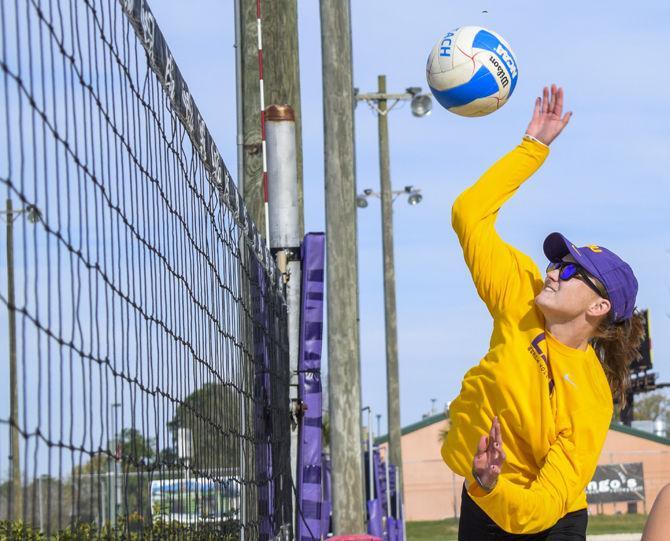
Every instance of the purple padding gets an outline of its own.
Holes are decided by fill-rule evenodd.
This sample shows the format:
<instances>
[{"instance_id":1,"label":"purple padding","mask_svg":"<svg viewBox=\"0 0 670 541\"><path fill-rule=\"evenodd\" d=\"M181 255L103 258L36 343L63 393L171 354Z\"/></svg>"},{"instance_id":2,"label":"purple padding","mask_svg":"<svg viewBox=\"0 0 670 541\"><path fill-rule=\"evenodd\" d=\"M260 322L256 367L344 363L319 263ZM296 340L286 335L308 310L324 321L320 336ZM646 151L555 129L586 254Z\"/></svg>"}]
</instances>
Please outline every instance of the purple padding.
<instances>
[{"instance_id":1,"label":"purple padding","mask_svg":"<svg viewBox=\"0 0 670 541\"><path fill-rule=\"evenodd\" d=\"M385 517L387 510L387 494L386 479L385 464L381 459L379 448L376 448L373 453L373 462L375 478L375 490L376 498L380 503L382 509L382 513Z\"/></svg>"},{"instance_id":2,"label":"purple padding","mask_svg":"<svg viewBox=\"0 0 670 541\"><path fill-rule=\"evenodd\" d=\"M298 367L299 373L299 399L308 407L300 425L297 473L298 500L301 512L298 513L297 540L320 540L322 535L324 508L322 481L322 404L321 363L323 327L324 271L325 239L324 233L308 233L304 239L302 249L302 274L301 297L300 338Z\"/></svg>"},{"instance_id":3,"label":"purple padding","mask_svg":"<svg viewBox=\"0 0 670 541\"><path fill-rule=\"evenodd\" d=\"M397 527L396 520L392 517L387 517L387 541L397 541Z\"/></svg>"},{"instance_id":4,"label":"purple padding","mask_svg":"<svg viewBox=\"0 0 670 541\"><path fill-rule=\"evenodd\" d=\"M374 499L367 502L368 518L368 533L379 538L383 538L383 522L382 518L383 514L380 502L378 499Z\"/></svg>"}]
</instances>

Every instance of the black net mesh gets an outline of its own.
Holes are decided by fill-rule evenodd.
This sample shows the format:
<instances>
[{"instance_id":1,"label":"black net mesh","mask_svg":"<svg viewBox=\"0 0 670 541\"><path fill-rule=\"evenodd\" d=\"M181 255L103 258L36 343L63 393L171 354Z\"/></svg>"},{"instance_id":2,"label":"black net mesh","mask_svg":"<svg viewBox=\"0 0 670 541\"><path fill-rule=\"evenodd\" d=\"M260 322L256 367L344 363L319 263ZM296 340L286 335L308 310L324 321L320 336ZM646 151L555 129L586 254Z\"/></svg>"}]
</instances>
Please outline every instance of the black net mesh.
<instances>
[{"instance_id":1,"label":"black net mesh","mask_svg":"<svg viewBox=\"0 0 670 541\"><path fill-rule=\"evenodd\" d=\"M288 407L288 355L285 302L276 269L239 196L146 3L139 0L0 0L0 184L3 224L0 274L0 538L27 538L39 534L69 538L226 538L265 539L278 534L291 519Z\"/></svg>"}]
</instances>

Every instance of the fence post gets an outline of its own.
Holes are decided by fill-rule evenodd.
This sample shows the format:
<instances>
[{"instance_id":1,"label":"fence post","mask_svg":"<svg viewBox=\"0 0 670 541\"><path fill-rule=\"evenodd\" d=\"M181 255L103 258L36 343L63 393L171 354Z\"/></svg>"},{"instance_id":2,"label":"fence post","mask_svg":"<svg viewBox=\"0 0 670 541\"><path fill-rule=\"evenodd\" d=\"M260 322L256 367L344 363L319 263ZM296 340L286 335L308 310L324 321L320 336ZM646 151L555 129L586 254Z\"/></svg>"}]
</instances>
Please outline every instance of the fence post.
<instances>
[{"instance_id":1,"label":"fence post","mask_svg":"<svg viewBox=\"0 0 670 541\"><path fill-rule=\"evenodd\" d=\"M266 139L268 166L268 204L270 235L269 243L280 271L284 276L288 314L289 370L290 393L289 398L294 406L298 406L297 386L300 316L300 294L301 274L300 251L301 235L297 172L295 125L294 110L288 105L270 105L266 110ZM298 438L297 424L293 424L291 432L290 449L291 474L293 480L297 479L297 460ZM296 532L296 493L292 493L292 531ZM294 413L299 414L299 409L294 408Z\"/></svg>"}]
</instances>

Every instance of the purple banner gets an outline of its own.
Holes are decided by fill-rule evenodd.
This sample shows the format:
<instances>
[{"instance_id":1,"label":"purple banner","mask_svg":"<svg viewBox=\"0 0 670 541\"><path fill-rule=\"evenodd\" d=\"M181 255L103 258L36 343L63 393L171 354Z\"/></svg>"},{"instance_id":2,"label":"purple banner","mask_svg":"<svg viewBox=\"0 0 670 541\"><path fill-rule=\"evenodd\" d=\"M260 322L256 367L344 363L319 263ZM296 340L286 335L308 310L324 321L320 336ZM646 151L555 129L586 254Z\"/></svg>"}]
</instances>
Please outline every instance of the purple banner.
<instances>
[{"instance_id":1,"label":"purple banner","mask_svg":"<svg viewBox=\"0 0 670 541\"><path fill-rule=\"evenodd\" d=\"M310 233L305 236L302 247L302 276L300 332L298 369L299 373L299 398L307 408L300 424L297 474L298 504L302 512L298 512L297 525L297 539L306 541L319 540L323 534L324 505L322 483L323 476L322 465L322 403L321 364L323 329L324 271L325 237L323 233Z\"/></svg>"}]
</instances>

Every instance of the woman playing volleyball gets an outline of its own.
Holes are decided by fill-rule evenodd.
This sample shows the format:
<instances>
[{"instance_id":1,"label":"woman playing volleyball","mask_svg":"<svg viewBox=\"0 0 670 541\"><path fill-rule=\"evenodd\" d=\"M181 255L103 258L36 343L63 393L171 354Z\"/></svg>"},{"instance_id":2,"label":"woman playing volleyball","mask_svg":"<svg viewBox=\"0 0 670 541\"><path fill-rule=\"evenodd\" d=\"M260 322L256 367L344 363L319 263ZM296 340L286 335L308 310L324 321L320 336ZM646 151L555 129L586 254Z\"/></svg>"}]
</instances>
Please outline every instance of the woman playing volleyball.
<instances>
[{"instance_id":1,"label":"woman playing volleyball","mask_svg":"<svg viewBox=\"0 0 670 541\"><path fill-rule=\"evenodd\" d=\"M474 185L460 195L453 206L452 221L478 292L494 321L489 353L464 376L460 394L450 405L450 428L441 452L450 469L465 478L459 532L460 540L517 539L584 540L587 520L585 488L592 477L613 415L613 396L623 397L627 381L627 365L636 357L644 326L634 309L638 285L630 266L606 248L596 245L577 247L559 233L552 233L544 240L544 251L549 261L545 278L530 258L500 239L494 227L499 209L542 164L549 153L549 146L567 125L572 113L562 114L563 92L553 84L536 102L533 115L521 144L491 167Z\"/></svg>"}]
</instances>

